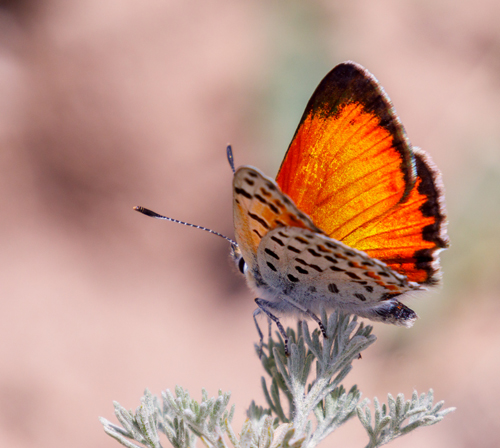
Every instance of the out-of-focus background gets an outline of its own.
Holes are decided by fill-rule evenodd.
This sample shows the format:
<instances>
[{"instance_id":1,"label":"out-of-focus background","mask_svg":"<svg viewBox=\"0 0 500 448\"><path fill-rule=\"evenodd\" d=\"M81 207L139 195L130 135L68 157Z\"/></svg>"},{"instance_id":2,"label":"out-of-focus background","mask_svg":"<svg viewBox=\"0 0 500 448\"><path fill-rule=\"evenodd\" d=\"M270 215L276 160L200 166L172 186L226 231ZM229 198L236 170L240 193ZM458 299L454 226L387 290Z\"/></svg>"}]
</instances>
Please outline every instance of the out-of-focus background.
<instances>
[{"instance_id":1,"label":"out-of-focus background","mask_svg":"<svg viewBox=\"0 0 500 448\"><path fill-rule=\"evenodd\" d=\"M500 3L494 0L336 1L210 1L18 0L0 2L0 396L0 445L12 448L119 446L103 432L98 415L114 421L112 400L135 409L146 386L156 394L179 383L199 399L202 386L213 396L219 388L232 391L237 410L234 429L239 429L251 398L264 405L260 384L261 368L252 346L257 337L252 318L253 296L229 262L228 243L209 234L142 216L131 209L136 204L232 235L231 173L224 155L227 142L233 143L236 164L252 164L274 177L310 94L331 67L349 58L362 64L375 74L391 97L413 143L429 152L444 175L452 248L443 254L444 287L410 302L421 318L412 330L374 324L378 340L355 366L345 385L357 383L367 398L435 389L435 398L459 409L441 423L393 443L392 447L498 447L499 356L500 224ZM325 442L345 447L363 447L368 439L355 419Z\"/></svg>"}]
</instances>

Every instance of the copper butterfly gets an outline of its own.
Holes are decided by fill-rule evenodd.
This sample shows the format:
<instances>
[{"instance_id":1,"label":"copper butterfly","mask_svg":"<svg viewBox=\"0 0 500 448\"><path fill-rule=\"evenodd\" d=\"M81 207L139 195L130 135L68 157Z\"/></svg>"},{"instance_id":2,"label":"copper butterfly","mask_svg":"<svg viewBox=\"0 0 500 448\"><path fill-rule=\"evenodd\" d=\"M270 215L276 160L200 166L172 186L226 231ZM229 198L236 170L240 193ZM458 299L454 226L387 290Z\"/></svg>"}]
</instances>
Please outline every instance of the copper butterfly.
<instances>
[{"instance_id":1,"label":"copper butterfly","mask_svg":"<svg viewBox=\"0 0 500 448\"><path fill-rule=\"evenodd\" d=\"M352 62L345 62L332 69L321 82L309 101L277 175L276 182L249 165L234 169L230 147L227 155L233 168L233 203L235 242L230 239L232 257L257 297L254 319L261 313L276 323L286 345L287 336L279 320L280 316L293 315L313 318L323 328L317 314L321 309L340 310L373 320L410 327L418 317L415 312L399 301L408 293L434 285L439 281L439 252L448 246L443 190L440 173L425 152L411 145L388 97L374 76L361 66ZM171 220L141 207L135 208L145 214Z\"/></svg>"}]
</instances>

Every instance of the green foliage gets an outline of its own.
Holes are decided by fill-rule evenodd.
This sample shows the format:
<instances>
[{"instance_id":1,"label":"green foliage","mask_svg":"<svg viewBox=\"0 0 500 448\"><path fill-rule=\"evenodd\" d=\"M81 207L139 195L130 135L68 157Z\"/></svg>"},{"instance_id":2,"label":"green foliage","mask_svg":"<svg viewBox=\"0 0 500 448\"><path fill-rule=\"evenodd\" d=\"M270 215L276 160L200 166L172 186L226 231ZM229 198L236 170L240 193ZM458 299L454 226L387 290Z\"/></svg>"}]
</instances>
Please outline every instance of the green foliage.
<instances>
[{"instance_id":1,"label":"green foliage","mask_svg":"<svg viewBox=\"0 0 500 448\"><path fill-rule=\"evenodd\" d=\"M360 403L361 392L354 385L348 392L341 383L351 370L353 361L360 357L360 353L377 340L371 333L372 327L357 323L357 318L340 313L333 313L328 317L324 312L321 318L328 338L323 339L317 330L311 333L305 321L298 324L297 331L287 329L291 353L286 357L284 344L279 334L277 340L270 338L269 344L256 348L265 371L270 378L270 386L263 376L262 384L268 409L258 406L253 401L247 412L247 420L238 436L230 425L234 414L234 405L228 410L230 394L219 391L218 396L210 398L203 388L201 404L191 398L186 390L176 386L175 396L168 390L162 393L162 402L147 390L135 412L128 411L115 402L115 414L122 427L101 418L105 432L128 448L141 448L136 442L147 448L161 448L160 437L162 433L174 448L193 448L198 438L207 448L225 448L231 445L235 448L313 448L342 424L357 415L369 437L367 448L379 447L419 427L435 424L454 408L442 410L443 401L433 406L433 392L419 396L415 391L411 400L405 402L402 393L395 399L389 394L387 406L374 399L375 412L373 426L367 399ZM314 361L316 368L311 372Z\"/></svg>"}]
</instances>

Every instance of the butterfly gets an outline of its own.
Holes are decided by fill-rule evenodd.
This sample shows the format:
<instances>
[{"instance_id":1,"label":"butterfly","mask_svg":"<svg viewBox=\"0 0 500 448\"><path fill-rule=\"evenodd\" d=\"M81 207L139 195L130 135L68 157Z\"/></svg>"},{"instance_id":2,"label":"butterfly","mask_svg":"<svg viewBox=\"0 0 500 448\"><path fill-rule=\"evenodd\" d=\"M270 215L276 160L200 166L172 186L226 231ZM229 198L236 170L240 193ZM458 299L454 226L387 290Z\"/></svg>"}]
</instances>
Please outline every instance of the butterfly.
<instances>
[{"instance_id":1,"label":"butterfly","mask_svg":"<svg viewBox=\"0 0 500 448\"><path fill-rule=\"evenodd\" d=\"M235 241L208 229L230 241L232 258L257 296L254 318L262 342L263 336L256 319L261 313L276 324L288 349L288 339L279 317L293 315L315 319L325 336L324 328L317 314L322 310L339 310L375 321L411 327L417 318L416 313L401 302L408 294L437 284L440 279L439 252L449 246L441 175L427 154L411 145L390 100L374 76L358 64L348 61L334 67L319 84L308 103L275 180L250 165L235 170L231 148L228 146L228 158L233 170L233 212ZM143 213L177 222L140 207L135 208Z\"/></svg>"}]
</instances>

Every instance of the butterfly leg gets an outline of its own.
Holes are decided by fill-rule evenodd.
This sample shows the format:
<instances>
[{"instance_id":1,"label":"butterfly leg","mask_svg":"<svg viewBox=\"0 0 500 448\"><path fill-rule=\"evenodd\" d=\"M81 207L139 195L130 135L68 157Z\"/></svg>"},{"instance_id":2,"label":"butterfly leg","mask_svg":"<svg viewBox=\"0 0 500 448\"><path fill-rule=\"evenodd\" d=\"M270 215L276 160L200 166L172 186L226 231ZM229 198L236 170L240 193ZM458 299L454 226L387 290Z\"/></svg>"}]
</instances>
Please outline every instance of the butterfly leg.
<instances>
[{"instance_id":1,"label":"butterfly leg","mask_svg":"<svg viewBox=\"0 0 500 448\"><path fill-rule=\"evenodd\" d=\"M256 324L258 330L259 336L261 339L261 348L263 341L263 335L257 323L256 319L256 315L260 313L260 311L264 312L268 318L273 321L276 325L283 339L284 343L285 354L288 356L289 355L288 344L288 337L284 328L279 320L279 318L273 315L269 310L272 305L268 302L262 299L256 298L255 301L259 308L254 314L254 320Z\"/></svg>"},{"instance_id":2,"label":"butterfly leg","mask_svg":"<svg viewBox=\"0 0 500 448\"><path fill-rule=\"evenodd\" d=\"M324 338L324 339L328 339L328 338L325 327L324 326L320 318L318 317L313 313L310 310L306 309L306 314L316 321Z\"/></svg>"},{"instance_id":3,"label":"butterfly leg","mask_svg":"<svg viewBox=\"0 0 500 448\"><path fill-rule=\"evenodd\" d=\"M283 299L288 303L304 313L305 314L314 320L315 320L319 327L322 334L325 339L328 339L326 332L326 330L320 318L313 313L313 312L308 309L301 306L295 302L290 300L287 298Z\"/></svg>"},{"instance_id":4,"label":"butterfly leg","mask_svg":"<svg viewBox=\"0 0 500 448\"><path fill-rule=\"evenodd\" d=\"M261 311L260 307L254 311L253 316L254 321L259 337L259 344L258 353L259 359L261 359L263 351L264 337L259 325L257 321L257 317L260 313ZM271 321L268 317L268 321L271 322Z\"/></svg>"},{"instance_id":5,"label":"butterfly leg","mask_svg":"<svg viewBox=\"0 0 500 448\"><path fill-rule=\"evenodd\" d=\"M253 316L254 322L258 332L259 336L259 346L258 353L259 359L262 357L264 340L264 337L256 318L262 312L261 308L259 308L254 311ZM268 322L268 338L271 339L272 335L272 320L266 315Z\"/></svg>"}]
</instances>

